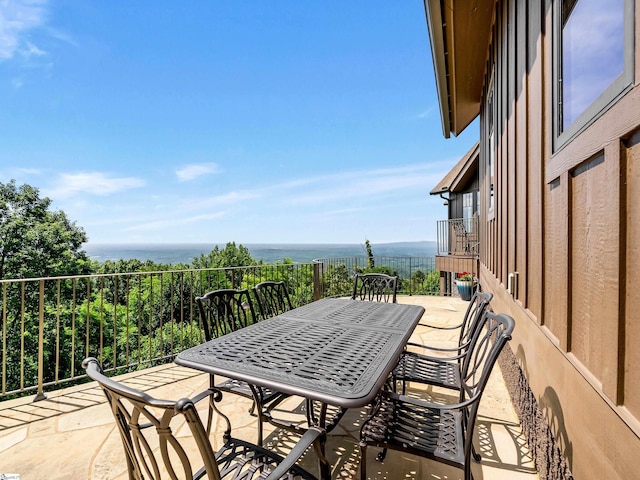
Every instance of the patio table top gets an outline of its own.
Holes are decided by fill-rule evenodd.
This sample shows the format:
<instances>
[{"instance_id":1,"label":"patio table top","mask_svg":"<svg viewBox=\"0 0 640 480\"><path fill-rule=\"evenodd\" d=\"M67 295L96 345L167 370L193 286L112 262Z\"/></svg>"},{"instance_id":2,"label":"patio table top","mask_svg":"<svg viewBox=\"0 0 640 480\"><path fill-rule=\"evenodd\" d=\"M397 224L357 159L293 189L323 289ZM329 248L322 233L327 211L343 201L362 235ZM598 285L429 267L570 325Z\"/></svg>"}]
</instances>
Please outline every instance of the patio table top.
<instances>
[{"instance_id":1,"label":"patio table top","mask_svg":"<svg viewBox=\"0 0 640 480\"><path fill-rule=\"evenodd\" d=\"M210 373L245 381L252 384L346 408L361 407L371 402L390 374L414 329L424 312L423 306L370 302L328 298L320 300L209 341L180 353L174 361L179 365Z\"/></svg>"}]
</instances>

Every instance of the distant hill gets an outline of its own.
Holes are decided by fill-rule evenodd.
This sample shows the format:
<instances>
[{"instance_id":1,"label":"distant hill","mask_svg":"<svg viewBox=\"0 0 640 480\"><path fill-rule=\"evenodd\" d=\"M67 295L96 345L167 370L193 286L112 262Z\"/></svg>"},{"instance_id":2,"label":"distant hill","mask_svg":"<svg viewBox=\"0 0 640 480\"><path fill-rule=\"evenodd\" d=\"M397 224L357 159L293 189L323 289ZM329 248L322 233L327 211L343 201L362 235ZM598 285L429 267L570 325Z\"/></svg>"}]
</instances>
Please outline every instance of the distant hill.
<instances>
[{"instance_id":1,"label":"distant hill","mask_svg":"<svg viewBox=\"0 0 640 480\"><path fill-rule=\"evenodd\" d=\"M150 260L157 263L171 264L184 263L188 264L201 254L208 254L217 244L97 244L87 243L83 248L92 259L102 262L109 260L129 259ZM324 258L366 256L366 252L364 244L244 244L256 260L262 260L266 263L271 263L289 258L295 262L308 262L315 259ZM374 256L431 257L436 254L436 241L421 241L419 242L402 242L371 244ZM223 248L225 244L218 244L219 248Z\"/></svg>"}]
</instances>

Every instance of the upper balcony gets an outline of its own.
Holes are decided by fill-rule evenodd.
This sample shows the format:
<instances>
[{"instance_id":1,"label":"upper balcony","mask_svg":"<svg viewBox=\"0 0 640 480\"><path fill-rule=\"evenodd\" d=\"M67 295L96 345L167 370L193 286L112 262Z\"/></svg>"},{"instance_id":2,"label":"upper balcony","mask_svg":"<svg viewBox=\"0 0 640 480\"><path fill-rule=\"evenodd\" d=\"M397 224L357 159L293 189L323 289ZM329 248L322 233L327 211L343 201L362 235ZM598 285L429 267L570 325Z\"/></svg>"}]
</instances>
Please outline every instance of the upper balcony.
<instances>
[{"instance_id":1,"label":"upper balcony","mask_svg":"<svg viewBox=\"0 0 640 480\"><path fill-rule=\"evenodd\" d=\"M455 292L454 281L458 273L468 272L477 277L479 269L478 262L480 245L479 240L479 226L478 217L474 217L443 220L437 222L437 254L435 260L435 268L440 271L441 281L441 294L446 295Z\"/></svg>"}]
</instances>

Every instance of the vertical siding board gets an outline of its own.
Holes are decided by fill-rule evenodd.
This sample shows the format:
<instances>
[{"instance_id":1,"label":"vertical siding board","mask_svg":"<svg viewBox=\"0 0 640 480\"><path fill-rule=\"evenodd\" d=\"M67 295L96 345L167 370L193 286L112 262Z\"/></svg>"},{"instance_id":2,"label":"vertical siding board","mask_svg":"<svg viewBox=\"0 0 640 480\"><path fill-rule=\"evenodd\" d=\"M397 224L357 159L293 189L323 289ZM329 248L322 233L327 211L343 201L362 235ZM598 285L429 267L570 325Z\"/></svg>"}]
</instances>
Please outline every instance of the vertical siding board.
<instances>
[{"instance_id":1,"label":"vertical siding board","mask_svg":"<svg viewBox=\"0 0 640 480\"><path fill-rule=\"evenodd\" d=\"M516 183L516 211L517 231L516 258L515 269L518 273L519 277L517 297L526 309L528 305L527 280L528 276L526 260L527 256L528 218L527 211L528 187L527 183L528 165L527 149L528 141L527 133L528 129L527 116L528 87L527 83L528 41L528 9L527 0L518 0L516 16L517 22L517 39L516 43L517 53L516 82L516 119L517 127L516 150L517 179Z\"/></svg>"},{"instance_id":2,"label":"vertical siding board","mask_svg":"<svg viewBox=\"0 0 640 480\"><path fill-rule=\"evenodd\" d=\"M640 323L637 318L640 311L640 297L637 293L637 287L640 283L640 271L637 264L640 257L640 222L636 219L640 218L640 134L637 133L633 138L626 156L627 160L626 179L627 188L626 193L626 221L627 225L626 240L626 280L625 303L625 339L624 364L625 368L624 387L624 404L636 418L640 418L640 366Z\"/></svg>"},{"instance_id":3,"label":"vertical siding board","mask_svg":"<svg viewBox=\"0 0 640 480\"><path fill-rule=\"evenodd\" d=\"M504 0L501 4L501 14L500 18L501 38L500 47L501 51L500 100L501 109L499 119L501 127L500 148L501 153L499 162L500 168L500 214L498 220L500 227L500 271L499 279L505 286L508 272L509 258L509 219L508 202L509 196L508 173L509 155L508 130L510 95L509 84L508 13L508 0Z\"/></svg>"},{"instance_id":4,"label":"vertical siding board","mask_svg":"<svg viewBox=\"0 0 640 480\"><path fill-rule=\"evenodd\" d=\"M550 31L550 18L542 13L550 11L550 1L529 0L529 52L527 61L529 74L528 87L529 96L527 109L528 119L528 140L527 144L528 170L528 196L527 211L528 223L527 290L529 294L527 301L529 309L542 324L546 321L546 313L543 309L545 294L548 288L544 274L545 256L545 223L544 214L546 210L544 201L545 193L549 186L544 183L545 157L551 153L544 145L549 143L545 138L545 127L548 121L547 108L551 101L548 90L544 90L544 78L550 78L550 55L545 55L550 39L545 40L544 31Z\"/></svg>"},{"instance_id":5,"label":"vertical siding board","mask_svg":"<svg viewBox=\"0 0 640 480\"><path fill-rule=\"evenodd\" d=\"M507 88L508 94L508 108L507 112L508 128L507 184L507 209L508 213L507 234L508 241L507 246L508 255L507 274L516 271L516 235L517 231L516 216L517 203L516 198L516 148L517 144L516 129L517 125L516 118L516 60L517 56L516 47L516 0L507 1L507 30L508 84ZM507 275L503 280L507 282Z\"/></svg>"},{"instance_id":6,"label":"vertical siding board","mask_svg":"<svg viewBox=\"0 0 640 480\"><path fill-rule=\"evenodd\" d=\"M545 206L554 205L545 213L546 238L544 260L545 275L548 288L544 297L545 325L557 339L560 347L563 351L568 351L570 347L566 320L568 316L568 248L567 241L569 229L569 208L568 204L569 194L569 188L568 175L564 176L545 188Z\"/></svg>"},{"instance_id":7,"label":"vertical siding board","mask_svg":"<svg viewBox=\"0 0 640 480\"><path fill-rule=\"evenodd\" d=\"M543 280L544 262L543 242L544 238L543 201L544 184L543 127L544 123L543 114L544 108L543 75L543 37L542 32L543 18L542 13L543 5L537 0L529 0L528 43L527 68L528 73L527 124L527 179L528 183L527 192L527 254L527 308L533 312L540 324L544 322L543 301L544 284Z\"/></svg>"}]
</instances>

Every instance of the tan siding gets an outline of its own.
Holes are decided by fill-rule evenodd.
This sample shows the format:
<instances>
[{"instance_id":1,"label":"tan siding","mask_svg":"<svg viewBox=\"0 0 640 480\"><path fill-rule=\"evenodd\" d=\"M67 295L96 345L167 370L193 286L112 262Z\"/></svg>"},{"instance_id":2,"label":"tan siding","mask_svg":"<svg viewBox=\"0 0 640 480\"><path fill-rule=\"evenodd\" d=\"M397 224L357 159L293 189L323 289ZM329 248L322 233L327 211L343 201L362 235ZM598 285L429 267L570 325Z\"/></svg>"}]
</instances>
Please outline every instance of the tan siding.
<instances>
[{"instance_id":1,"label":"tan siding","mask_svg":"<svg viewBox=\"0 0 640 480\"><path fill-rule=\"evenodd\" d=\"M543 319L543 271L544 267L543 244L543 192L545 188L543 181L544 173L543 124L544 126L543 108L544 102L542 49L543 45L541 32L542 28L542 5L538 0L529 0L528 36L527 57L527 64L529 73L527 102L524 106L527 112L527 123L528 141L526 158L519 157L517 161L527 165L527 272L526 280L528 297L526 303L529 310L535 315L540 323Z\"/></svg>"},{"instance_id":2,"label":"tan siding","mask_svg":"<svg viewBox=\"0 0 640 480\"><path fill-rule=\"evenodd\" d=\"M499 26L501 27L500 47L500 79L498 101L500 108L498 123L501 127L498 139L500 143L500 156L497 163L499 174L499 214L496 218L500 237L499 262L499 280L506 285L507 272L509 255L508 246L509 242L508 235L508 164L509 146L508 137L509 107L510 101L508 83L508 69L509 65L508 48L508 6L506 1L500 4L501 9Z\"/></svg>"},{"instance_id":3,"label":"tan siding","mask_svg":"<svg viewBox=\"0 0 640 480\"><path fill-rule=\"evenodd\" d=\"M631 413L640 418L640 363L640 324L638 320L640 309L640 295L638 295L638 286L640 286L640 270L637 263L640 255L640 135L636 133L636 138L633 138L627 153L627 159L626 182L627 186L626 197L626 217L627 221L626 242L626 280L625 331L626 335L625 342L624 368L625 372L624 383L624 403Z\"/></svg>"},{"instance_id":4,"label":"tan siding","mask_svg":"<svg viewBox=\"0 0 640 480\"><path fill-rule=\"evenodd\" d=\"M545 325L553 334L557 338L562 349L566 351L569 342L567 326L568 311L567 307L568 293L568 246L567 242L568 234L568 182L566 176L547 187L545 205L554 205L554 208L547 208L545 214L547 238L545 244L544 256L545 260L545 274L547 289L544 297Z\"/></svg>"},{"instance_id":5,"label":"tan siding","mask_svg":"<svg viewBox=\"0 0 640 480\"><path fill-rule=\"evenodd\" d=\"M517 24L515 48L519 45L521 46L516 57L516 90L517 100L515 105L516 131L516 152L514 156L514 164L516 169L516 188L514 189L515 205L514 211L517 224L516 243L516 254L515 269L518 273L519 279L517 297L526 308L528 304L527 277L527 238L528 234L527 215L527 202L528 192L527 179L528 169L527 150L528 140L527 135L528 129L526 104L528 92L526 71L527 63L526 47L527 43L527 10L528 6L526 1L522 1L517 4L516 20ZM516 160L520 160L520 164L516 164Z\"/></svg>"},{"instance_id":6,"label":"tan siding","mask_svg":"<svg viewBox=\"0 0 640 480\"><path fill-rule=\"evenodd\" d=\"M553 131L553 68L551 0L504 0L496 3L494 35L489 50L489 70L495 57L496 148L495 159L495 218L485 221L481 257L483 286L494 293L493 308L514 315L517 325L512 345L538 399L553 397L552 418L566 421L566 429L555 432L563 435L565 452L576 478L629 478L628 473L640 471L640 325L640 297L637 293L640 281L640 132L640 106L640 84L625 94L599 118L556 152L552 151ZM514 270L519 272L519 287L514 300L506 291L507 275ZM488 154L484 129L480 129L484 155ZM640 73L640 51L636 51L636 68ZM636 9L636 25L640 14Z\"/></svg>"},{"instance_id":7,"label":"tan siding","mask_svg":"<svg viewBox=\"0 0 640 480\"><path fill-rule=\"evenodd\" d=\"M572 325L570 349L576 356L603 385L610 394L617 375L617 361L618 277L618 190L612 187L611 182L602 182L604 178L609 179L617 177L617 162L613 159L606 159L603 153L579 166L573 174L571 184L571 204L570 251L571 265L570 276Z\"/></svg>"},{"instance_id":8,"label":"tan siding","mask_svg":"<svg viewBox=\"0 0 640 480\"><path fill-rule=\"evenodd\" d=\"M508 41L506 42L508 62L507 85L508 108L507 113L508 122L507 127L507 166L506 207L508 212L506 229L507 233L507 248L508 256L506 260L506 274L503 281L507 283L508 275L516 270L516 213L517 209L516 196L516 144L517 140L516 133L516 93L515 89L516 81L516 7L515 2L507 2L507 13Z\"/></svg>"}]
</instances>

